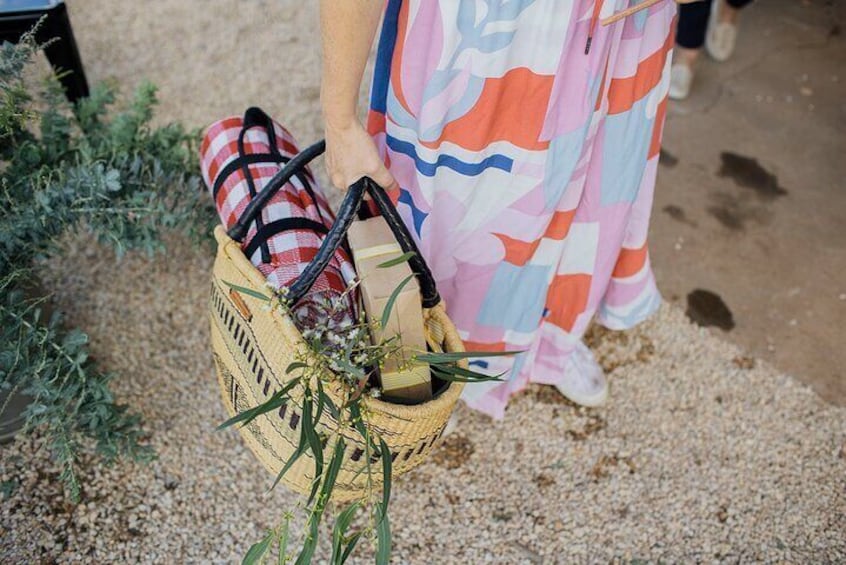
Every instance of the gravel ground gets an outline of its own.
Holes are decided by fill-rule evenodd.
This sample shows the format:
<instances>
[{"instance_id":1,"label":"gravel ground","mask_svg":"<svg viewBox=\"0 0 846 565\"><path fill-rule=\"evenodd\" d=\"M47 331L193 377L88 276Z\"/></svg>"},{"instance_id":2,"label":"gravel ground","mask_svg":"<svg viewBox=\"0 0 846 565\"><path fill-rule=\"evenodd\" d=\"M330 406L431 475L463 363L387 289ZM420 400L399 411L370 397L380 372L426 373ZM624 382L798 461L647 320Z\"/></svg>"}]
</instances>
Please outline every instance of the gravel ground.
<instances>
[{"instance_id":1,"label":"gravel ground","mask_svg":"<svg viewBox=\"0 0 846 565\"><path fill-rule=\"evenodd\" d=\"M576 409L548 387L533 387L512 401L504 422L496 423L462 408L459 428L427 464L395 483L392 511L396 563L738 562L844 562L846 551L846 410L826 405L812 391L690 323L680 310L665 305L652 320L626 334L595 330L588 338L611 377L612 393L608 407L595 410ZM233 431L213 432L224 416L212 371L205 310L212 252L172 237L168 257L127 256L116 271L111 254L82 236L66 239L61 256L42 269L46 284L73 323L89 330L95 355L105 367L120 374L113 384L121 399L144 413L159 459L147 466L120 464L110 468L84 467L84 504L67 506L46 448L36 437L0 449L0 480L21 483L0 505L0 561L5 563L60 562L233 562L296 500L281 488L267 493L270 480ZM114 76L132 85L143 75L161 85L162 115L198 125L258 103L276 115L304 140L317 138L317 53L315 47L315 3L253 1L120 2L89 0L72 3L72 16L90 80Z\"/></svg>"},{"instance_id":2,"label":"gravel ground","mask_svg":"<svg viewBox=\"0 0 846 565\"><path fill-rule=\"evenodd\" d=\"M540 563L647 559L667 561L760 560L803 562L836 562L845 560L846 410L827 406L811 391L689 323L680 310L665 305L652 320L627 334L593 331L589 340L612 377L611 404L600 410L575 409L549 387L535 387L514 399L502 424L462 409L459 429L424 467L396 483L393 510L397 563L459 562ZM205 305L211 253L174 238L168 258L126 257L117 276L109 252L78 236L65 242L65 253L45 271L58 302L69 310L70 319L91 332L95 357L121 377L114 384L122 399L144 412L159 459L147 467L123 464L107 469L89 466L84 470L85 504L66 507L45 448L29 455L41 443L22 441L2 449L0 480L19 480L20 486L0 507L0 561L177 562L235 561L294 498L282 489L267 493L270 480L233 431L212 431L224 418L208 349Z\"/></svg>"}]
</instances>

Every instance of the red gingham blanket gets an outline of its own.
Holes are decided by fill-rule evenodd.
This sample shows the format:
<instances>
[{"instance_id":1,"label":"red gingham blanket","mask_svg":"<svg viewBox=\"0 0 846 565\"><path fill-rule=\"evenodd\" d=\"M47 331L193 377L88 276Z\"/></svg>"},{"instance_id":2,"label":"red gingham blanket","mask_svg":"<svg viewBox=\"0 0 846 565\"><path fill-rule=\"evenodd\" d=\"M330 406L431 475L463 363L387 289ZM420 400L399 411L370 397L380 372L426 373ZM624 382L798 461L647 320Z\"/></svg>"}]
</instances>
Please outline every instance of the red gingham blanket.
<instances>
[{"instance_id":1,"label":"red gingham blanket","mask_svg":"<svg viewBox=\"0 0 846 565\"><path fill-rule=\"evenodd\" d=\"M243 117L231 117L215 122L206 129L200 148L202 176L213 197L223 225L228 229L236 222L254 195L261 191L288 160L299 152L296 142L288 131L257 108L250 108ZM271 287L278 289L292 284L315 256L325 232L333 224L334 216L310 170L306 168L276 193L250 228L242 244L245 254L266 278ZM294 308L295 319L303 330L324 321L325 301L335 299L346 301L339 315L331 317L335 322L344 323L355 318L354 297L342 294L356 275L353 265L345 249L339 248L333 259L306 296ZM280 229L279 219L302 218L311 223L312 229Z\"/></svg>"}]
</instances>

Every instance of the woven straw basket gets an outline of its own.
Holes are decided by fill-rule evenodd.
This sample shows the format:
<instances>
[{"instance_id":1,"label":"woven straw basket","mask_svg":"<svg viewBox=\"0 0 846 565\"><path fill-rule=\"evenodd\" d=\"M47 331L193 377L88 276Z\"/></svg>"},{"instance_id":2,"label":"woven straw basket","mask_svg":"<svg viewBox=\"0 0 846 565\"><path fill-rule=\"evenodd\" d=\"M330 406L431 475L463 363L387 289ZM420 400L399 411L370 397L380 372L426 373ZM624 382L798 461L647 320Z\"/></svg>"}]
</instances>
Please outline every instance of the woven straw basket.
<instances>
[{"instance_id":1,"label":"woven straw basket","mask_svg":"<svg viewBox=\"0 0 846 565\"><path fill-rule=\"evenodd\" d=\"M268 294L264 277L243 254L239 243L218 226L215 231L218 249L214 267L210 301L211 339L217 375L226 409L231 416L264 403L296 375L287 375L286 370L291 363L306 358L308 346L291 319L282 308L268 309L264 301L232 288L231 284ZM389 403L368 397L364 400L367 425L374 436L382 438L389 447L393 461L392 476L396 477L424 461L442 434L462 390L462 383L448 383L433 400L418 405L408 406ZM276 476L293 454L299 442L302 407L302 386L291 390L291 400L277 411L263 415L239 429L246 443L266 468ZM319 416L318 432L341 433L347 445L332 497L335 501L347 501L365 496L367 487L365 444L360 434L351 426L340 427L328 410ZM424 299L424 323L430 347L436 350L462 353L463 345L441 302ZM310 450L295 462L282 478L284 484L299 493L308 493L313 482L314 462ZM339 379L324 388L336 406L341 406L344 398ZM357 204L342 206L334 228L345 234L344 217L350 218L349 208L357 209ZM361 199L362 187L354 195L352 186L344 203ZM377 487L381 481L381 472L375 471L370 478ZM383 191L377 200L384 215L386 198ZM324 241L332 239L332 230Z\"/></svg>"}]
</instances>

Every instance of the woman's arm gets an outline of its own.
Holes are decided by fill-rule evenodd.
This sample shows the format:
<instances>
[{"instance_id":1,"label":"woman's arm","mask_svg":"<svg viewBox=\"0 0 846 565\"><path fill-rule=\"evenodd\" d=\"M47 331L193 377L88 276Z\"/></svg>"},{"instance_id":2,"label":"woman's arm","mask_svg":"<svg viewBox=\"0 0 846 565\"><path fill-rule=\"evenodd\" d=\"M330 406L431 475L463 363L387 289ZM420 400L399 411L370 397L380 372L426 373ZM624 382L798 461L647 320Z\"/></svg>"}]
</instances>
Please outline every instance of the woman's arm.
<instances>
[{"instance_id":1,"label":"woman's arm","mask_svg":"<svg viewBox=\"0 0 846 565\"><path fill-rule=\"evenodd\" d=\"M357 103L361 81L370 49L385 3L379 0L320 0L321 35L323 48L321 98L327 148L326 155L326 165L331 183L337 188L343 190L363 176L368 176L388 190L396 183L379 156L374 142L357 117Z\"/></svg>"}]
</instances>

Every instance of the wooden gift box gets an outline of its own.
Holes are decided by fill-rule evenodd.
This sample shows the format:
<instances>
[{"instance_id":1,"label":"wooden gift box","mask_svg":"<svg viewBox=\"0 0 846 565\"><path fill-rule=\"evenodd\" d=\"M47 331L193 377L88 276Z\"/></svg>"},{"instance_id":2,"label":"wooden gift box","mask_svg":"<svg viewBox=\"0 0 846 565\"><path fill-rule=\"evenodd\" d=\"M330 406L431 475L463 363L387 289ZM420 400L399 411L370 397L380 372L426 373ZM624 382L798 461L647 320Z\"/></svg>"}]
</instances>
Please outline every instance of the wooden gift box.
<instances>
[{"instance_id":1,"label":"wooden gift box","mask_svg":"<svg viewBox=\"0 0 846 565\"><path fill-rule=\"evenodd\" d=\"M372 338L376 344L387 338L398 335L402 346L400 359L387 361L381 369L381 384L385 400L395 399L400 402L411 403L423 402L432 398L432 389L429 365L410 361L415 352L426 352L426 344L420 290L416 279L412 277L403 287L392 308L392 312L385 326L374 328ZM402 251L387 223L380 215L367 219L354 222L350 228L347 235L357 273L361 281L360 292L366 313L371 321L380 320L386 304L397 287L413 273L409 264L404 262L388 267L378 266L402 255Z\"/></svg>"}]
</instances>

